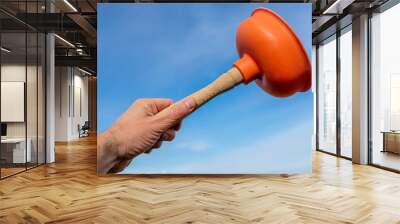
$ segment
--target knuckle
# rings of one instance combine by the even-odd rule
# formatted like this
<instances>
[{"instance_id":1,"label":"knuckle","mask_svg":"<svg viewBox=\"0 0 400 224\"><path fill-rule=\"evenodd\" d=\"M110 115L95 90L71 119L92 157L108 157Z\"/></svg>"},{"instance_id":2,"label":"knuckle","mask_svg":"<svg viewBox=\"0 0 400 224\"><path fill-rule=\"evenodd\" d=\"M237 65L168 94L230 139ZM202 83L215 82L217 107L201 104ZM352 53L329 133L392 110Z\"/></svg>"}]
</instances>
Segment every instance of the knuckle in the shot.
<instances>
[{"instance_id":1,"label":"knuckle","mask_svg":"<svg viewBox=\"0 0 400 224\"><path fill-rule=\"evenodd\" d=\"M170 104L170 105L174 103L174 101L172 99L168 98L165 99L166 103Z\"/></svg>"},{"instance_id":2,"label":"knuckle","mask_svg":"<svg viewBox=\"0 0 400 224\"><path fill-rule=\"evenodd\" d=\"M152 147L155 149L160 148L162 144L162 143L163 142L159 141Z\"/></svg>"},{"instance_id":3,"label":"knuckle","mask_svg":"<svg viewBox=\"0 0 400 224\"><path fill-rule=\"evenodd\" d=\"M137 99L134 103L134 105L143 105L147 104L147 99Z\"/></svg>"},{"instance_id":4,"label":"knuckle","mask_svg":"<svg viewBox=\"0 0 400 224\"><path fill-rule=\"evenodd\" d=\"M164 135L164 139L167 141L172 141L175 137L175 132L171 130L167 131Z\"/></svg>"}]
</instances>

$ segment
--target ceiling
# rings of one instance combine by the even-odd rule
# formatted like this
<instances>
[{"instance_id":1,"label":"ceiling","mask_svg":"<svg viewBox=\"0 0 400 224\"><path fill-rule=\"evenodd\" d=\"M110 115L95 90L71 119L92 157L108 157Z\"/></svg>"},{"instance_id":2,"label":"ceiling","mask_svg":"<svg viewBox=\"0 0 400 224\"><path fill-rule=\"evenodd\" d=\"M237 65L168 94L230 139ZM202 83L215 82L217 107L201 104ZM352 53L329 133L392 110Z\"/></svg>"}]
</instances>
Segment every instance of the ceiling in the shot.
<instances>
[{"instance_id":1,"label":"ceiling","mask_svg":"<svg viewBox=\"0 0 400 224\"><path fill-rule=\"evenodd\" d=\"M14 54L22 53L23 48L17 46L24 46L23 33L27 30L30 32L55 32L58 36L55 40L56 65L80 66L86 68L91 71L96 72L97 42L97 14L96 9L97 3L138 2L175 2L170 0L143 1L132 0L47 0L47 5L45 0L0 0L0 22L3 35L10 47L15 48ZM281 1L277 0L263 1L256 0L251 2L305 2L312 3L312 28L313 42L316 43L325 37L330 35L336 31L337 27L346 25L346 21L351 24L352 17L362 12L378 7L388 0L293 0ZM233 2L249 2L241 0L233 0ZM30 46L34 46L29 44L27 51L31 52ZM216 2L209 0L203 0L202 2Z\"/></svg>"},{"instance_id":2,"label":"ceiling","mask_svg":"<svg viewBox=\"0 0 400 224\"><path fill-rule=\"evenodd\" d=\"M353 17L356 17L363 13L373 12L378 8L384 4L390 1L397 1L395 0L310 0L313 4L312 32L313 38L313 44L316 44L320 42L335 33L339 30L347 26L352 23Z\"/></svg>"},{"instance_id":3,"label":"ceiling","mask_svg":"<svg viewBox=\"0 0 400 224\"><path fill-rule=\"evenodd\" d=\"M37 47L29 43L34 35L29 35L30 32L34 33L53 32L57 35L55 39L55 43L56 65L74 66L78 66L96 74L96 61L97 53L96 48L97 36L96 31L97 27L96 8L97 0L49 0L33 0L0 0L0 22L2 33L2 45L13 50L6 55L2 54L4 59L17 59L26 54L30 59L30 54L35 52ZM28 33L27 37L28 44L25 53L25 32Z\"/></svg>"}]
</instances>

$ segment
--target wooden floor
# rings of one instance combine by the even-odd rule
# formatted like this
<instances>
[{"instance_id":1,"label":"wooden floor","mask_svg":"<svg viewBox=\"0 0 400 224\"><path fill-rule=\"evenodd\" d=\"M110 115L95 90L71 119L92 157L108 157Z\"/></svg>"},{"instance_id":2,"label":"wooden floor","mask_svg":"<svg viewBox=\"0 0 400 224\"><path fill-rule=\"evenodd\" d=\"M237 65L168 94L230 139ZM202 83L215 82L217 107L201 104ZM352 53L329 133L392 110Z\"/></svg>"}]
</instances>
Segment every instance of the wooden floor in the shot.
<instances>
[{"instance_id":1,"label":"wooden floor","mask_svg":"<svg viewBox=\"0 0 400 224\"><path fill-rule=\"evenodd\" d=\"M1 168L1 176L2 178L5 177L21 172L22 172L26 170L25 166L24 168Z\"/></svg>"},{"instance_id":2,"label":"wooden floor","mask_svg":"<svg viewBox=\"0 0 400 224\"><path fill-rule=\"evenodd\" d=\"M20 165L19 163L18 167L8 167L6 168L2 167L0 171L1 173L1 178L5 178L9 176L14 175L18 173L26 171L28 169L32 169L38 166L36 165L38 164L29 164L28 162L25 168L25 164Z\"/></svg>"},{"instance_id":3,"label":"wooden floor","mask_svg":"<svg viewBox=\"0 0 400 224\"><path fill-rule=\"evenodd\" d=\"M318 152L314 153L313 162L313 175L249 176L114 176L98 177L95 172L96 151L94 138L86 138L85 140L64 144L58 144L56 148L56 163L39 167L0 181L0 223L185 223L374 223L400 223L400 175L372 167L353 165L348 161Z\"/></svg>"},{"instance_id":4,"label":"wooden floor","mask_svg":"<svg viewBox=\"0 0 400 224\"><path fill-rule=\"evenodd\" d=\"M373 155L373 160L374 164L377 164L382 166L391 168L393 169L400 170L400 155L398 154L393 153L389 152L383 152L376 150Z\"/></svg>"}]
</instances>

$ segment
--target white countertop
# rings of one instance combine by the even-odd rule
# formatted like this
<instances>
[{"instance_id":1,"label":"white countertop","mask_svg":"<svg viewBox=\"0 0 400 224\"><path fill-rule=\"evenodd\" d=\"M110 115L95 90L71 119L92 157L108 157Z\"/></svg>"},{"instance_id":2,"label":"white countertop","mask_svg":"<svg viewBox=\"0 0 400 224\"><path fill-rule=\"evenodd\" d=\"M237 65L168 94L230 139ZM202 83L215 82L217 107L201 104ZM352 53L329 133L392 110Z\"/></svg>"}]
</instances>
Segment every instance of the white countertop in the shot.
<instances>
[{"instance_id":1,"label":"white countertop","mask_svg":"<svg viewBox=\"0 0 400 224\"><path fill-rule=\"evenodd\" d=\"M17 143L24 142L25 140L25 138L4 138L6 139L1 139L1 143ZM27 140L30 141L29 137Z\"/></svg>"}]
</instances>

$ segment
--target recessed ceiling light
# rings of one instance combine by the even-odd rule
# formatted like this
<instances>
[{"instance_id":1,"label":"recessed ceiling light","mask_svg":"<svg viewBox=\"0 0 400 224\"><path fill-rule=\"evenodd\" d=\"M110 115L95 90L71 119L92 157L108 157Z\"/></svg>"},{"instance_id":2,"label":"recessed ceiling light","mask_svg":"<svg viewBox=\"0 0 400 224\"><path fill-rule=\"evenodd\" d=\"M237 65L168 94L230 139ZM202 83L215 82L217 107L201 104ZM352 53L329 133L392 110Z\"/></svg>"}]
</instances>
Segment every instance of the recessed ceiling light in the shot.
<instances>
[{"instance_id":1,"label":"recessed ceiling light","mask_svg":"<svg viewBox=\"0 0 400 224\"><path fill-rule=\"evenodd\" d=\"M346 8L354 2L356 0L336 0L325 10L324 11L322 14L342 14L344 9Z\"/></svg>"},{"instance_id":2,"label":"recessed ceiling light","mask_svg":"<svg viewBox=\"0 0 400 224\"><path fill-rule=\"evenodd\" d=\"M60 36L56 34L53 35L63 42L73 48L75 48L75 45L65 39Z\"/></svg>"},{"instance_id":3,"label":"recessed ceiling light","mask_svg":"<svg viewBox=\"0 0 400 224\"><path fill-rule=\"evenodd\" d=\"M63 0L65 4L67 4L74 12L78 12L78 10L67 0Z\"/></svg>"},{"instance_id":4,"label":"recessed ceiling light","mask_svg":"<svg viewBox=\"0 0 400 224\"><path fill-rule=\"evenodd\" d=\"M12 51L4 47L1 47L1 51L8 53L9 53L11 52Z\"/></svg>"},{"instance_id":5,"label":"recessed ceiling light","mask_svg":"<svg viewBox=\"0 0 400 224\"><path fill-rule=\"evenodd\" d=\"M84 74L88 74L86 75L92 76L92 73L89 72L85 70L78 67L78 70L84 73Z\"/></svg>"}]
</instances>

